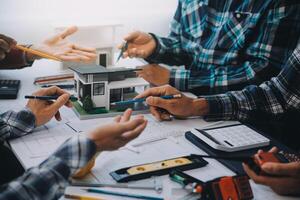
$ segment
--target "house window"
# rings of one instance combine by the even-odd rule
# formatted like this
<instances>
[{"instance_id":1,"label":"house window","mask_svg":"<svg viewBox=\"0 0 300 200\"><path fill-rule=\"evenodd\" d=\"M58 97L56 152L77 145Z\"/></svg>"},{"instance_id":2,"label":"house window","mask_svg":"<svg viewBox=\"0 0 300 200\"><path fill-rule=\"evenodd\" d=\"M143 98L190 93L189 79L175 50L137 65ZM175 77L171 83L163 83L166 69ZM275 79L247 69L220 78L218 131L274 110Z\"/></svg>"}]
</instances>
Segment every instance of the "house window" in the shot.
<instances>
[{"instance_id":1,"label":"house window","mask_svg":"<svg viewBox=\"0 0 300 200\"><path fill-rule=\"evenodd\" d=\"M93 95L95 96L104 95L105 93L105 84L103 83L94 83L93 88Z\"/></svg>"},{"instance_id":2,"label":"house window","mask_svg":"<svg viewBox=\"0 0 300 200\"><path fill-rule=\"evenodd\" d=\"M74 80L74 89L76 93L77 91L77 82L78 81Z\"/></svg>"},{"instance_id":3,"label":"house window","mask_svg":"<svg viewBox=\"0 0 300 200\"><path fill-rule=\"evenodd\" d=\"M102 67L107 67L107 58L108 60L107 55L108 57L107 53L100 53L99 56L99 65L104 66Z\"/></svg>"}]
</instances>

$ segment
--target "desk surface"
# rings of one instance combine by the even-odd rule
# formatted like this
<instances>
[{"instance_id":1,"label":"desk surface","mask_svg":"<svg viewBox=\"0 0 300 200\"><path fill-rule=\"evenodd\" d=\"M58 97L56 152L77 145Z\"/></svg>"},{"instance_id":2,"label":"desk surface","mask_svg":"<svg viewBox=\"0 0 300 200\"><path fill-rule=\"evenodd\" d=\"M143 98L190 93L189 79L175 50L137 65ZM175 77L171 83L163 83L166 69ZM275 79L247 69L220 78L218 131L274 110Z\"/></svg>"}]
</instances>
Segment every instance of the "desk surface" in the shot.
<instances>
[{"instance_id":1,"label":"desk surface","mask_svg":"<svg viewBox=\"0 0 300 200\"><path fill-rule=\"evenodd\" d=\"M117 151L111 152L104 152L97 158L95 167L92 174L84 181L114 182L108 174L110 171L133 164L138 164L142 162L149 162L157 160L161 160L162 157L166 158L193 153L203 153L203 152L190 143L183 137L180 136L175 139L168 139L150 143L141 146L139 154L129 149L123 148ZM32 67L19 70L8 71L6 70L0 71L0 79L20 79L22 81L18 99L14 100L0 100L0 107L1 113L8 109L19 110L26 104L26 100L22 97L26 94L30 94L39 87L33 85L33 79L38 76L43 76L56 74L60 71L60 67L58 63L44 60L36 61ZM189 171L189 173L205 181L219 176L234 175L231 171L218 162L213 160L208 160L209 164L203 168ZM20 140L16 140L11 140L10 144L20 160L26 168L30 167L39 163L48 156L31 157L29 158L20 146ZM267 187L255 184L251 181L252 188L256 199L298 199L296 198L278 196ZM167 176L162 176L161 179L164 186L164 192L161 194L165 197L170 197L174 199L185 194L176 183L171 182ZM62 110L62 116L64 120L62 123L75 120L78 120L73 112L64 108ZM197 119L193 122L187 121L186 129L190 129L191 123L197 123L199 128L209 125L201 119ZM157 196L156 192L142 191L128 191L128 189L124 189L124 191L153 195ZM47 126L52 127L54 132L56 126L60 126L62 124L51 121ZM68 190L75 190L72 192L76 193L80 191L76 188L68 188ZM103 123L109 121L108 119L104 119ZM38 130L31 135L38 134ZM112 198L110 195L109 199L120 199L118 198ZM52 134L51 129L48 134ZM84 123L93 123L91 121ZM28 138L32 136L24 136Z\"/></svg>"}]
</instances>

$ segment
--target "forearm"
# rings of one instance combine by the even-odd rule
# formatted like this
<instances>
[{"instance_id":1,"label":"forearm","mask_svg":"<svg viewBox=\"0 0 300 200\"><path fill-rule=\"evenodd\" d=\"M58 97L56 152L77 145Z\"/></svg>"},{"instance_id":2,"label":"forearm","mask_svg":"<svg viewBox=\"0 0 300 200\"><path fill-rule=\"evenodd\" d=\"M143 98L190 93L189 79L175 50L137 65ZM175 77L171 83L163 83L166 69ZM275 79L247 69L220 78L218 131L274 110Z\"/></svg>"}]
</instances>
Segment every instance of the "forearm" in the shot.
<instances>
[{"instance_id":1,"label":"forearm","mask_svg":"<svg viewBox=\"0 0 300 200\"><path fill-rule=\"evenodd\" d=\"M0 115L0 142L2 142L7 139L18 137L22 136L31 132L35 127L35 117L31 111L26 108L24 108L24 109L18 112L10 111L8 111Z\"/></svg>"},{"instance_id":2,"label":"forearm","mask_svg":"<svg viewBox=\"0 0 300 200\"><path fill-rule=\"evenodd\" d=\"M43 200L57 199L61 196L65 188L68 184L69 177L73 174L79 169L85 166L88 162L94 156L96 152L96 147L95 143L85 137L81 136L77 136L69 139L50 157L45 161L37 167L32 168L26 172L23 176L12 182L4 186L0 187L0 199L17 199L15 200L24 199L45 199Z\"/></svg>"},{"instance_id":3,"label":"forearm","mask_svg":"<svg viewBox=\"0 0 300 200\"><path fill-rule=\"evenodd\" d=\"M189 65L190 64L192 60L191 55L184 51L181 46L181 42L175 37L167 37L169 38L160 37L154 34L151 34L154 39L155 39L156 43L156 47L153 53L147 58L145 60L150 63L161 63L173 66Z\"/></svg>"},{"instance_id":4,"label":"forearm","mask_svg":"<svg viewBox=\"0 0 300 200\"><path fill-rule=\"evenodd\" d=\"M239 120L244 121L250 119L251 113L261 111L259 112L268 113L274 115L280 114L285 112L286 102L280 102L279 100L280 96L276 96L273 91L272 87L268 86L272 82L267 82L259 86L252 85L247 87L241 91L237 91L229 92L225 94L221 95L210 96L206 97L209 105L209 113L206 117L206 119L213 120Z\"/></svg>"},{"instance_id":5,"label":"forearm","mask_svg":"<svg viewBox=\"0 0 300 200\"><path fill-rule=\"evenodd\" d=\"M33 61L30 57L29 58L25 52L17 49L12 49L6 56L4 60L0 61L0 69L19 69L30 66L31 66Z\"/></svg>"}]
</instances>

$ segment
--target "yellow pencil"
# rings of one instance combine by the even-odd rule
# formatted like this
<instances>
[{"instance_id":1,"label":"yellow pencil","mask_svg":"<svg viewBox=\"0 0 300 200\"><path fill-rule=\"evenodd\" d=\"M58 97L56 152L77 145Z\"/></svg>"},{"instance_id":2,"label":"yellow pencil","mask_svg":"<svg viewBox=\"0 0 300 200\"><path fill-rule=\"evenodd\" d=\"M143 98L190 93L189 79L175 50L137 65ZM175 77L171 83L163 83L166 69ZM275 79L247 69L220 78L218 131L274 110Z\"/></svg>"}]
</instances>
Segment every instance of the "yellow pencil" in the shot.
<instances>
[{"instance_id":1,"label":"yellow pencil","mask_svg":"<svg viewBox=\"0 0 300 200\"><path fill-rule=\"evenodd\" d=\"M18 49L23 50L21 51L27 52L32 54L43 58L50 59L58 61L62 61L62 60L54 56L41 52L36 50L30 49L20 45L18 45L14 46Z\"/></svg>"},{"instance_id":2,"label":"yellow pencil","mask_svg":"<svg viewBox=\"0 0 300 200\"><path fill-rule=\"evenodd\" d=\"M104 200L103 198L91 197L83 196L79 195L81 196L77 195L73 195L65 194L64 197L67 198L77 200Z\"/></svg>"}]
</instances>

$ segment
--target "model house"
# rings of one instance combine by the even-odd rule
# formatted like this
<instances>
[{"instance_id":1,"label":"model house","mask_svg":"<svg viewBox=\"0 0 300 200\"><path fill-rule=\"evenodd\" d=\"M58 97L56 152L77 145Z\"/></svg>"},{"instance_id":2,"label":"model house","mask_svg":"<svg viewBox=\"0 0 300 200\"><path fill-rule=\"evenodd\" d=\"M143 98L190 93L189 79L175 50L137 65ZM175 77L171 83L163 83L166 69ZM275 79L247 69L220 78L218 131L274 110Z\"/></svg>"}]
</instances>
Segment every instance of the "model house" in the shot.
<instances>
[{"instance_id":1,"label":"model house","mask_svg":"<svg viewBox=\"0 0 300 200\"><path fill-rule=\"evenodd\" d=\"M92 100L92 106L95 108L104 108L109 111L111 108L110 104L114 102L120 101L133 98L137 94L136 91L137 88L144 90L149 86L149 83L144 80L144 79L136 77L135 69L125 68L118 68L114 67L106 68L102 66L94 65L90 66L79 67L81 66L70 67L70 69L74 71L75 87L75 91L79 99L81 106L87 98Z\"/></svg>"}]
</instances>

